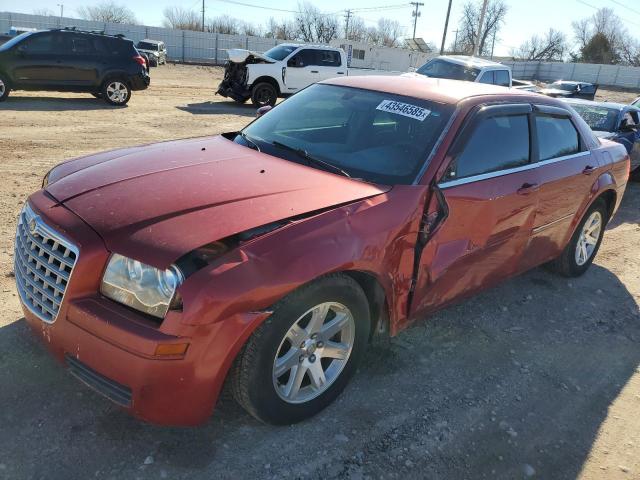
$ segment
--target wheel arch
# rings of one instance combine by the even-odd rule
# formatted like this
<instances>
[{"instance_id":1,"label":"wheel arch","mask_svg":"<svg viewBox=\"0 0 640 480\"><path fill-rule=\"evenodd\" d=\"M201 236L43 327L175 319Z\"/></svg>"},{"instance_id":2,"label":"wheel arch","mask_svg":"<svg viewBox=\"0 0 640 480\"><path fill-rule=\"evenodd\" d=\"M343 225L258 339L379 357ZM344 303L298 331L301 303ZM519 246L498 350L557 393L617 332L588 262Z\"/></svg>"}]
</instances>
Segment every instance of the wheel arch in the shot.
<instances>
[{"instance_id":1,"label":"wheel arch","mask_svg":"<svg viewBox=\"0 0 640 480\"><path fill-rule=\"evenodd\" d=\"M251 87L252 91L254 87L260 83L268 83L272 85L276 90L277 95L279 96L281 95L281 91L280 86L276 80L273 77L269 76L261 76L256 79L252 83Z\"/></svg>"}]
</instances>

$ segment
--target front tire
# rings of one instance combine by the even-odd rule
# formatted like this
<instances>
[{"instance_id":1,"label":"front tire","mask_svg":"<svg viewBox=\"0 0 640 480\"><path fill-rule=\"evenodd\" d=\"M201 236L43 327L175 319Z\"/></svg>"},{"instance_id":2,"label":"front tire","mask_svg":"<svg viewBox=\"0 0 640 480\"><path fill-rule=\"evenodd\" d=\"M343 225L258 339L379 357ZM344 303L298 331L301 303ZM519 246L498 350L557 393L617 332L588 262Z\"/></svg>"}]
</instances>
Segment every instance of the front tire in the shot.
<instances>
[{"instance_id":1,"label":"front tire","mask_svg":"<svg viewBox=\"0 0 640 480\"><path fill-rule=\"evenodd\" d=\"M586 272L592 263L597 253L603 238L605 228L608 221L608 213L607 206L603 199L597 199L586 212L571 239L560 256L549 264L552 269L563 276L572 277L580 276Z\"/></svg>"},{"instance_id":2,"label":"front tire","mask_svg":"<svg viewBox=\"0 0 640 480\"><path fill-rule=\"evenodd\" d=\"M272 84L265 82L261 82L256 85L252 88L251 97L252 102L254 106L258 107L267 106L275 106L277 99L277 93L276 89Z\"/></svg>"},{"instance_id":3,"label":"front tire","mask_svg":"<svg viewBox=\"0 0 640 480\"><path fill-rule=\"evenodd\" d=\"M131 89L127 82L119 78L113 78L104 82L101 92L103 99L108 103L115 106L123 106L127 104L131 96Z\"/></svg>"},{"instance_id":4,"label":"front tire","mask_svg":"<svg viewBox=\"0 0 640 480\"><path fill-rule=\"evenodd\" d=\"M0 102L6 100L8 97L10 93L11 89L9 83L8 78L2 74L0 74Z\"/></svg>"},{"instance_id":5,"label":"front tire","mask_svg":"<svg viewBox=\"0 0 640 480\"><path fill-rule=\"evenodd\" d=\"M361 287L350 277L333 273L295 291L273 306L273 313L251 336L235 361L230 380L234 397L250 414L263 422L282 425L295 423L315 415L331 403L342 391L355 371L367 345L370 326L370 314L367 299Z\"/></svg>"}]
</instances>

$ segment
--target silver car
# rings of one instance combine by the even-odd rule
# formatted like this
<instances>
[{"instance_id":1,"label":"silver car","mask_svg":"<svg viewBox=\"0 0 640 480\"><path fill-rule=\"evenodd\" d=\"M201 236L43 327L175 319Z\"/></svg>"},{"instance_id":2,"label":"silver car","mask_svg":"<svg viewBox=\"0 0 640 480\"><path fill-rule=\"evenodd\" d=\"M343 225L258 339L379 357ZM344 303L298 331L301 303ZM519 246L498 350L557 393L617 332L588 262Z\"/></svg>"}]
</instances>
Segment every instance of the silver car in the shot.
<instances>
[{"instance_id":1,"label":"silver car","mask_svg":"<svg viewBox=\"0 0 640 480\"><path fill-rule=\"evenodd\" d=\"M148 39L143 40L138 42L136 46L138 51L147 55L149 59L149 67L156 67L159 65L166 64L167 54L165 43L161 41Z\"/></svg>"}]
</instances>

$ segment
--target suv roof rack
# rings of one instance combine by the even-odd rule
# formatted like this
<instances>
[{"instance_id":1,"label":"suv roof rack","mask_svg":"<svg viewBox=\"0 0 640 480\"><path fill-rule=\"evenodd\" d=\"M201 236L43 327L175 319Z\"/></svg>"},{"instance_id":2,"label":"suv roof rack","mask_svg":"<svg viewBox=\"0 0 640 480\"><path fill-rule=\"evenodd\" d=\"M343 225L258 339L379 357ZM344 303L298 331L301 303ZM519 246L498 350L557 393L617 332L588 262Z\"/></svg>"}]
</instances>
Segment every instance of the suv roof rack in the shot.
<instances>
[{"instance_id":1,"label":"suv roof rack","mask_svg":"<svg viewBox=\"0 0 640 480\"><path fill-rule=\"evenodd\" d=\"M115 34L106 34L104 30L85 30L79 29L74 26L66 26L68 27L49 29L52 31L69 31L78 33L82 33L100 35L116 38L123 39L127 37L121 33Z\"/></svg>"}]
</instances>

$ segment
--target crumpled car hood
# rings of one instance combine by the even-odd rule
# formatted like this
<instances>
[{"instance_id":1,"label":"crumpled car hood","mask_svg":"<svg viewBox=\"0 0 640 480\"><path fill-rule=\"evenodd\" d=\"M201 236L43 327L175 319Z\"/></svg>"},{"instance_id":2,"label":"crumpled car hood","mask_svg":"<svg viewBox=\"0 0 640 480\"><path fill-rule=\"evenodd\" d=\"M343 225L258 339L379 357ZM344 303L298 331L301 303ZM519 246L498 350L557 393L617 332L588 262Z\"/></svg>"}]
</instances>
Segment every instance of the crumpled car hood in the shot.
<instances>
[{"instance_id":1,"label":"crumpled car hood","mask_svg":"<svg viewBox=\"0 0 640 480\"><path fill-rule=\"evenodd\" d=\"M381 194L391 189L353 180L258 152L235 143L221 136L162 143L107 152L70 161L55 168L50 174L46 191L89 224L103 239L108 249L164 269L183 255L206 244L252 228L295 216Z\"/></svg>"},{"instance_id":2,"label":"crumpled car hood","mask_svg":"<svg viewBox=\"0 0 640 480\"><path fill-rule=\"evenodd\" d=\"M573 94L574 92L564 90L560 89L550 88L544 88L539 91L539 93L542 93L547 95L564 96L569 96Z\"/></svg>"},{"instance_id":3,"label":"crumpled car hood","mask_svg":"<svg viewBox=\"0 0 640 480\"><path fill-rule=\"evenodd\" d=\"M275 60L265 56L257 52L244 49L227 49L228 56L230 61L236 63L242 63L250 56L261 59L269 63L275 63Z\"/></svg>"},{"instance_id":4,"label":"crumpled car hood","mask_svg":"<svg viewBox=\"0 0 640 480\"><path fill-rule=\"evenodd\" d=\"M614 132L613 132L593 130L594 135L599 138L608 139L613 139L618 135Z\"/></svg>"}]
</instances>

